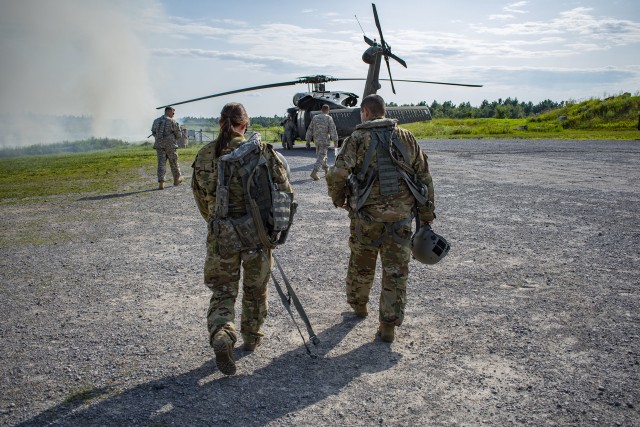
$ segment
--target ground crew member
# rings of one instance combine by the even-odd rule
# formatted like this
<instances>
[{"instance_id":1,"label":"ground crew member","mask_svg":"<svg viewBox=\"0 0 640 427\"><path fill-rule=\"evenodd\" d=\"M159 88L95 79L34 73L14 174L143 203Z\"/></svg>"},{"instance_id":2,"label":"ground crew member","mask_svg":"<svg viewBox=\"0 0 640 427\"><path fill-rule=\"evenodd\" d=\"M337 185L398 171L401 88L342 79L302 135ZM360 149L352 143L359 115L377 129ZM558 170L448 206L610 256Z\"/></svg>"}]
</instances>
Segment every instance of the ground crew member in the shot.
<instances>
[{"instance_id":1,"label":"ground crew member","mask_svg":"<svg viewBox=\"0 0 640 427\"><path fill-rule=\"evenodd\" d=\"M330 114L330 109L328 105L324 104L321 109L321 114L314 115L306 133L307 148L310 148L310 142L313 138L316 148L317 160L310 175L313 180L319 180L318 171L322 168L326 174L328 169L327 162L327 154L330 142L329 138L333 139L334 149L337 145L338 141L338 136L335 124Z\"/></svg>"},{"instance_id":2,"label":"ground crew member","mask_svg":"<svg viewBox=\"0 0 640 427\"><path fill-rule=\"evenodd\" d=\"M164 189L164 182L166 171L166 163L168 159L174 182L174 186L180 185L184 179L182 175L178 164L177 143L182 137L180 126L174 118L175 109L169 106L165 108L165 114L154 120L151 131L156 140L153 147L157 152L157 173L159 189Z\"/></svg>"},{"instance_id":3,"label":"ground crew member","mask_svg":"<svg viewBox=\"0 0 640 427\"><path fill-rule=\"evenodd\" d=\"M335 162L327 174L328 192L335 206L349 210L350 226L350 256L346 280L346 299L358 317L367 317L367 306L376 268L376 262L379 253L382 266L381 293L379 303L379 333L383 341L392 342L395 336L395 327L402 325L406 301L406 286L411 253L410 240L412 232L411 227L416 199L405 181L396 170L392 155L406 170L415 174L426 190L427 204L418 208L421 223L431 223L435 217L432 180L426 156L418 145L414 136L408 131L398 127L395 119L385 118L385 101L378 95L369 95L363 99L360 112L362 122L344 142ZM370 180L369 192L358 199L360 207L348 198L348 182L358 177ZM368 150L375 138L374 149ZM384 145L391 148L384 151Z\"/></svg>"}]
</instances>

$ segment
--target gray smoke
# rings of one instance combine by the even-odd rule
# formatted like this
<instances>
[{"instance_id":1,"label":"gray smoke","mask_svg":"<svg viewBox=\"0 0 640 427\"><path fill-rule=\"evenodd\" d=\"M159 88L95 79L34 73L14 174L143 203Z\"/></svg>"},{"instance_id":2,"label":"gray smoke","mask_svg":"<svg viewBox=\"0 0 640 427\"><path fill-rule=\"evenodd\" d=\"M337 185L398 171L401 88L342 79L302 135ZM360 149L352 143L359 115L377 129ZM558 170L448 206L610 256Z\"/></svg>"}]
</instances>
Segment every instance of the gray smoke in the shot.
<instances>
[{"instance_id":1,"label":"gray smoke","mask_svg":"<svg viewBox=\"0 0 640 427\"><path fill-rule=\"evenodd\" d=\"M59 0L55 1L27 0L14 1L0 0L0 127L0 147L11 147L82 139L93 136L125 139L135 141L144 140L154 116L156 103L150 85L148 53L136 31L138 24L133 21L143 15L142 11L153 6L152 1L132 2L85 0Z\"/></svg>"}]
</instances>

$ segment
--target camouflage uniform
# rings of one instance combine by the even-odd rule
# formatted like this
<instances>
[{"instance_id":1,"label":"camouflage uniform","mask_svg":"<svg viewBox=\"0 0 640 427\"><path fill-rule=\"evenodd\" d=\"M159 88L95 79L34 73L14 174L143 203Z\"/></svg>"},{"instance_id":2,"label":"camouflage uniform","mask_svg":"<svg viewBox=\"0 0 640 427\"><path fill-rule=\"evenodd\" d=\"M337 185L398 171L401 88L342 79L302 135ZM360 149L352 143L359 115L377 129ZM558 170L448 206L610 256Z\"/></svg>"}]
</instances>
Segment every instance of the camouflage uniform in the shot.
<instances>
[{"instance_id":1,"label":"camouflage uniform","mask_svg":"<svg viewBox=\"0 0 640 427\"><path fill-rule=\"evenodd\" d=\"M258 248L231 253L221 249L221 245L213 235L211 221L215 215L217 180L218 182L218 158L215 154L217 142L213 141L200 149L192 166L194 171L191 183L195 201L202 216L208 224L207 251L204 267L204 283L212 292L207 318L208 329L211 343L216 332L223 328L235 343L238 338L234 324L235 314L234 308L239 289L240 267L243 267L243 291L241 321L241 335L249 337L263 337L262 327L267 313L267 286L272 266L271 250ZM293 192L287 177L285 168L272 146L261 142L261 150L266 159L274 181L280 189ZM239 174L236 170L229 182L229 217L236 218L242 217L247 213L244 198L244 191ZM244 142L244 137L236 136L228 144L227 148L223 149L221 155L227 154Z\"/></svg>"},{"instance_id":2,"label":"camouflage uniform","mask_svg":"<svg viewBox=\"0 0 640 427\"><path fill-rule=\"evenodd\" d=\"M151 131L156 140L153 147L157 152L157 172L158 182L163 182L166 174L166 162L168 159L174 180L175 181L182 175L178 165L177 142L182 136L180 127L176 120L170 117L164 115L154 120Z\"/></svg>"},{"instance_id":3,"label":"camouflage uniform","mask_svg":"<svg viewBox=\"0 0 640 427\"><path fill-rule=\"evenodd\" d=\"M327 154L330 142L329 137L334 141L334 145L337 145L338 137L335 124L331 116L327 114L322 113L314 116L306 132L306 140L308 144L313 138L316 148L317 159L313 170L317 172L322 168L326 172L328 168L326 161L327 159Z\"/></svg>"},{"instance_id":4,"label":"camouflage uniform","mask_svg":"<svg viewBox=\"0 0 640 427\"><path fill-rule=\"evenodd\" d=\"M379 321L398 326L403 322L406 299L406 287L411 250L410 251L411 223L415 199L404 180L398 176L399 190L396 194L381 196L379 180L375 179L371 192L359 212L350 211L350 237L349 244L351 251L346 280L347 302L353 305L367 304L375 273L377 257L379 253L382 267L381 292L379 306ZM396 126L396 120L379 117L358 125L352 135L346 139L336 160L335 166L331 167L327 176L328 191L335 207L344 207L347 200L347 191L346 182L350 173L359 173L371 140L370 128L393 126L393 131L406 150L408 158L401 160L413 170L424 184L428 185L430 206L419 208L420 221L430 221L434 219L434 199L432 181L426 156L418 145L413 135L409 132ZM374 152L369 168L374 167L377 161L377 156Z\"/></svg>"}]
</instances>

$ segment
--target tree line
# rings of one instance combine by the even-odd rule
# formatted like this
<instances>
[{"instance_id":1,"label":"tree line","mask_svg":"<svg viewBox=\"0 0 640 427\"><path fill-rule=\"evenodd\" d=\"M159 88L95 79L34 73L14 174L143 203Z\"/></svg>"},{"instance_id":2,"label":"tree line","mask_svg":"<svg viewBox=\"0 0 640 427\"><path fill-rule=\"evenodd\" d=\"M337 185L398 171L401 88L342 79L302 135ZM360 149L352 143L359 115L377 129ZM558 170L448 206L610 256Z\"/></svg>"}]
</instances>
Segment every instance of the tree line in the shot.
<instances>
[{"instance_id":1,"label":"tree line","mask_svg":"<svg viewBox=\"0 0 640 427\"><path fill-rule=\"evenodd\" d=\"M428 106L433 118L453 118L457 119L476 118L518 119L534 116L543 112L564 107L568 105L567 101L556 102L549 99L536 103L520 101L516 98L508 98L490 102L486 99L478 106L472 106L468 101L455 105L451 100L440 103L434 100L430 105L425 101L414 104L404 104L399 106ZM250 118L252 126L260 126L265 127L280 126L285 117L275 115L271 117L258 116ZM218 118L208 118L187 116L180 119L183 124L194 124L204 126L217 127ZM390 102L387 107L398 107L398 103Z\"/></svg>"},{"instance_id":2,"label":"tree line","mask_svg":"<svg viewBox=\"0 0 640 427\"><path fill-rule=\"evenodd\" d=\"M216 117L212 118L186 116L180 118L180 123L185 125L189 124L198 126L208 127L212 127L214 128L218 126L219 118ZM272 117L265 117L263 116L251 117L250 120L252 127L260 126L263 127L267 127L280 126L285 117L275 115Z\"/></svg>"},{"instance_id":3,"label":"tree line","mask_svg":"<svg viewBox=\"0 0 640 427\"><path fill-rule=\"evenodd\" d=\"M556 102L548 99L536 104L530 102L521 102L516 98L509 98L504 100L500 99L492 102L485 100L477 107L471 106L470 102L464 102L456 106L452 101L445 101L442 104L434 100L429 106L426 101L422 101L417 104L406 104L401 106L428 106L431 112L432 118L453 118L457 119L476 118L518 119L530 117L552 109L562 108L567 105L567 101ZM392 102L386 105L392 107L397 107L397 104Z\"/></svg>"}]
</instances>

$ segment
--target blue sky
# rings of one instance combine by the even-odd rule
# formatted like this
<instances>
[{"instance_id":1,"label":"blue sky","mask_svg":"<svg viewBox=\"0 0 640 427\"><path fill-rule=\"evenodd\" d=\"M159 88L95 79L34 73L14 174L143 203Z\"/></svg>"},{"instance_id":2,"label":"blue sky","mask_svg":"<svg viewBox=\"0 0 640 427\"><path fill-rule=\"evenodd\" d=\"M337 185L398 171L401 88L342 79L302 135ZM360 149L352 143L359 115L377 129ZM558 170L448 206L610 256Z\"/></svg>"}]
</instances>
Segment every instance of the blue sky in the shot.
<instances>
[{"instance_id":1,"label":"blue sky","mask_svg":"<svg viewBox=\"0 0 640 427\"><path fill-rule=\"evenodd\" d=\"M3 13L0 17L0 97L0 114L26 112L103 116L109 119L136 117L146 133L147 123L156 113L155 106L244 87L291 80L304 75L325 74L342 78L366 77L367 66L360 58L366 47L356 14L367 37L378 38L370 1L223 1L109 0L59 0L55 2L1 0ZM378 94L398 104L439 101L479 103L513 96L523 101L584 99L640 91L640 8L635 0L425 1L378 1L376 5L384 35L393 52L408 63L407 69L392 61L393 78L484 84L483 89L397 83L395 96L386 81ZM243 102L251 115L282 115L291 104L294 93L307 90L305 84L230 96L179 106L177 116L217 116L226 101ZM333 82L327 87L362 94L363 82ZM384 66L380 77L388 77Z\"/></svg>"}]
</instances>

